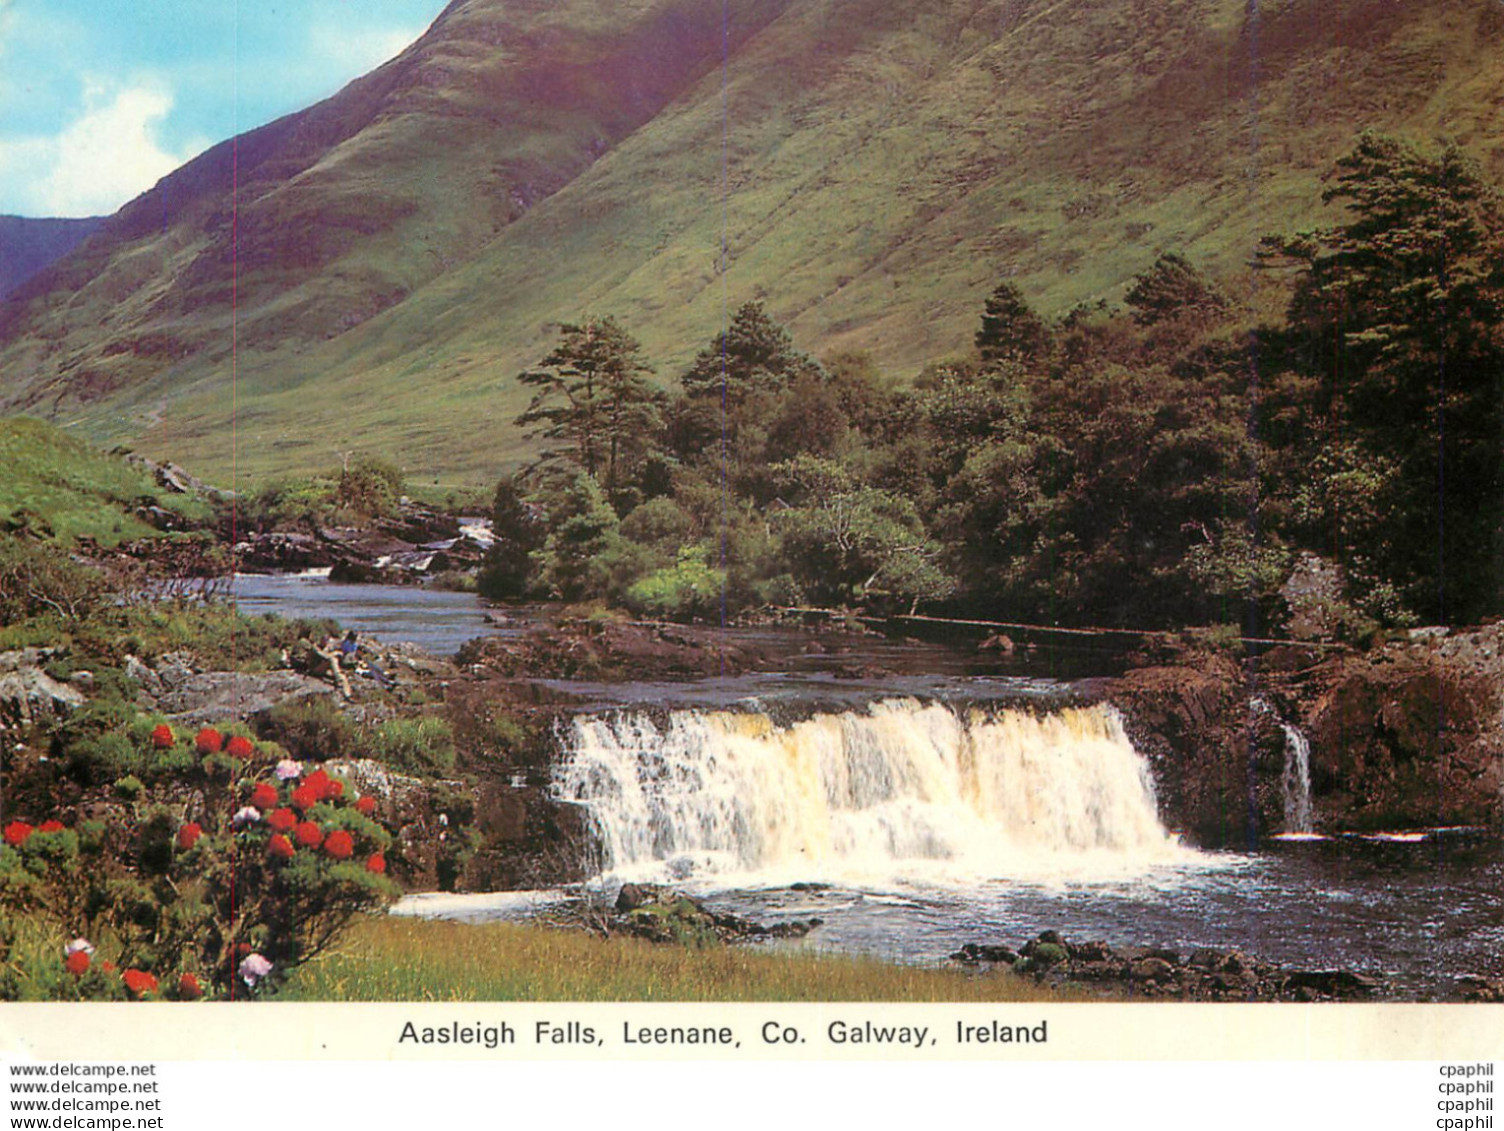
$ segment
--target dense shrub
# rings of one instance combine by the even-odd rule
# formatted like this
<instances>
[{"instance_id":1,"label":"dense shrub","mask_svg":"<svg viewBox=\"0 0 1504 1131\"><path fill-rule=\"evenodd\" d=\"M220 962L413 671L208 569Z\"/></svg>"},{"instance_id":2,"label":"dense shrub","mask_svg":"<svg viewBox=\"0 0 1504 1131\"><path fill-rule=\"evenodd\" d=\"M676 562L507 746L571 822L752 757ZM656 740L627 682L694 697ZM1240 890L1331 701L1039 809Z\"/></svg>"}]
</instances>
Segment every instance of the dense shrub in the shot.
<instances>
[{"instance_id":1,"label":"dense shrub","mask_svg":"<svg viewBox=\"0 0 1504 1131\"><path fill-rule=\"evenodd\" d=\"M258 747L241 738L152 786L129 774L115 782L115 803L94 808L104 816L70 826L40 813L8 822L0 847L0 989L3 998L55 1000L246 998L272 993L289 972L326 949L357 913L381 906L397 893L385 873L390 834L376 818L380 810L322 771L308 773L267 744ZM146 744L165 759L198 750L201 737L168 736L169 746L152 740L153 723ZM312 832L294 846L280 830L285 816Z\"/></svg>"},{"instance_id":2,"label":"dense shrub","mask_svg":"<svg viewBox=\"0 0 1504 1131\"><path fill-rule=\"evenodd\" d=\"M456 751L452 729L445 720L431 716L390 719L380 724L370 736L370 752L372 757L401 772L419 775L445 775L453 772L456 762Z\"/></svg>"}]
</instances>

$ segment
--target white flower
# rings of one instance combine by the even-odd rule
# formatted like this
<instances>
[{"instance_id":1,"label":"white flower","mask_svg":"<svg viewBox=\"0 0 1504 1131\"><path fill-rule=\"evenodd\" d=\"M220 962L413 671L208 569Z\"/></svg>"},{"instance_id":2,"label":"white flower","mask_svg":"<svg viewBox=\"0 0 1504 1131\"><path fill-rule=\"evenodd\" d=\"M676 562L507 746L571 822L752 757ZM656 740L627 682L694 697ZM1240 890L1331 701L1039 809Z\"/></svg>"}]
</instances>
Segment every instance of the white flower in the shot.
<instances>
[{"instance_id":1,"label":"white flower","mask_svg":"<svg viewBox=\"0 0 1504 1131\"><path fill-rule=\"evenodd\" d=\"M273 964L263 956L258 953L253 953L242 960L238 968L238 973L248 986L254 988L258 981L270 973L273 968Z\"/></svg>"},{"instance_id":2,"label":"white flower","mask_svg":"<svg viewBox=\"0 0 1504 1131\"><path fill-rule=\"evenodd\" d=\"M80 937L74 939L65 946L65 956L70 956L75 953L81 951L92 956L95 951L95 947L85 938Z\"/></svg>"},{"instance_id":3,"label":"white flower","mask_svg":"<svg viewBox=\"0 0 1504 1131\"><path fill-rule=\"evenodd\" d=\"M274 772L279 781L286 781L298 778L302 773L303 767L300 762L290 759L282 759L277 764Z\"/></svg>"},{"instance_id":4,"label":"white flower","mask_svg":"<svg viewBox=\"0 0 1504 1131\"><path fill-rule=\"evenodd\" d=\"M236 812L232 819L232 825L237 828L260 822L263 816L258 808L246 806Z\"/></svg>"}]
</instances>

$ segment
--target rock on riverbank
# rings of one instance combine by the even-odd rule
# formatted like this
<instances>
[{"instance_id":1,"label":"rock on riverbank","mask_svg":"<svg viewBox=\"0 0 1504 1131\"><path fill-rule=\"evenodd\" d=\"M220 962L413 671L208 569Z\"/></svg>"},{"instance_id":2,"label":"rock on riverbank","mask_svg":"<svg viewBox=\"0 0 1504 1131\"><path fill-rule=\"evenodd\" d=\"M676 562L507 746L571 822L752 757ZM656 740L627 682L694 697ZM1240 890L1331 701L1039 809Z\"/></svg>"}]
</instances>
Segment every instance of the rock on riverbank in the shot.
<instances>
[{"instance_id":1,"label":"rock on riverbank","mask_svg":"<svg viewBox=\"0 0 1504 1131\"><path fill-rule=\"evenodd\" d=\"M1364 1000L1382 992L1381 982L1344 970L1290 970L1252 958L1238 951L1204 948L1189 952L1163 947L1111 947L1102 941L1070 942L1054 931L1046 931L1015 949L1002 945L969 943L951 957L954 961L971 966L1006 966L1016 973L1056 984L1067 982L1095 986L1136 997L1199 1001L1299 1002Z\"/></svg>"}]
</instances>

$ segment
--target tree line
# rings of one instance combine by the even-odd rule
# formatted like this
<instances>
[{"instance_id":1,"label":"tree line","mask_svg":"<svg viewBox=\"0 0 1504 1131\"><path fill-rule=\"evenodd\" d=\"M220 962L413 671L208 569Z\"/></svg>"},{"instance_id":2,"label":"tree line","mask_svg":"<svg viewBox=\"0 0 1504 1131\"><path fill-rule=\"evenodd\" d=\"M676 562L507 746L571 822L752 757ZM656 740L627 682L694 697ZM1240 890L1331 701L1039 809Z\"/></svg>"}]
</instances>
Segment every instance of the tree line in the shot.
<instances>
[{"instance_id":1,"label":"tree line","mask_svg":"<svg viewBox=\"0 0 1504 1131\"><path fill-rule=\"evenodd\" d=\"M868 355L806 356L759 303L745 304L667 390L657 383L636 339L611 316L562 325L555 348L519 378L535 392L519 423L544 442L539 460L497 486L494 545L480 584L489 597L611 601L642 613L674 617L731 615L761 606L798 604L957 612L1061 623L1161 627L1230 622L1265 634L1297 620L1319 635L1360 636L1380 626L1476 620L1500 612L1504 358L1504 235L1497 192L1457 147L1428 150L1368 133L1334 167L1324 199L1341 213L1332 226L1261 242L1257 265L1288 277L1290 300L1282 320L1261 322L1183 257L1167 252L1131 283L1122 307L1082 306L1053 321L1035 313L1018 287L1005 280L986 300L969 356L929 367L907 387L886 380Z\"/></svg>"}]
</instances>

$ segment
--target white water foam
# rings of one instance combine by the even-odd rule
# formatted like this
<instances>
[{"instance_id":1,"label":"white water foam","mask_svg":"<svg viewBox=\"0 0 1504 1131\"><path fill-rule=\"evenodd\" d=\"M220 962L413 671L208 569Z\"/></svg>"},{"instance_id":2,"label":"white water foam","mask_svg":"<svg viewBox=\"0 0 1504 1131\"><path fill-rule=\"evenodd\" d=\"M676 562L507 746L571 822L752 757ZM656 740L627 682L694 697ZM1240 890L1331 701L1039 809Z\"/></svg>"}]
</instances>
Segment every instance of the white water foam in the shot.
<instances>
[{"instance_id":1,"label":"white water foam","mask_svg":"<svg viewBox=\"0 0 1504 1131\"><path fill-rule=\"evenodd\" d=\"M619 879L708 880L736 887L810 880L882 885L896 881L957 884L987 880L1073 881L1143 874L1161 865L1197 862L1158 821L1150 768L1129 742L1117 713L1106 705L1037 715L1021 710L957 710L935 703L898 699L782 725L758 711L620 711L576 718L565 738L567 755L556 777L558 794L588 807L603 846L605 872Z\"/></svg>"}]
</instances>

